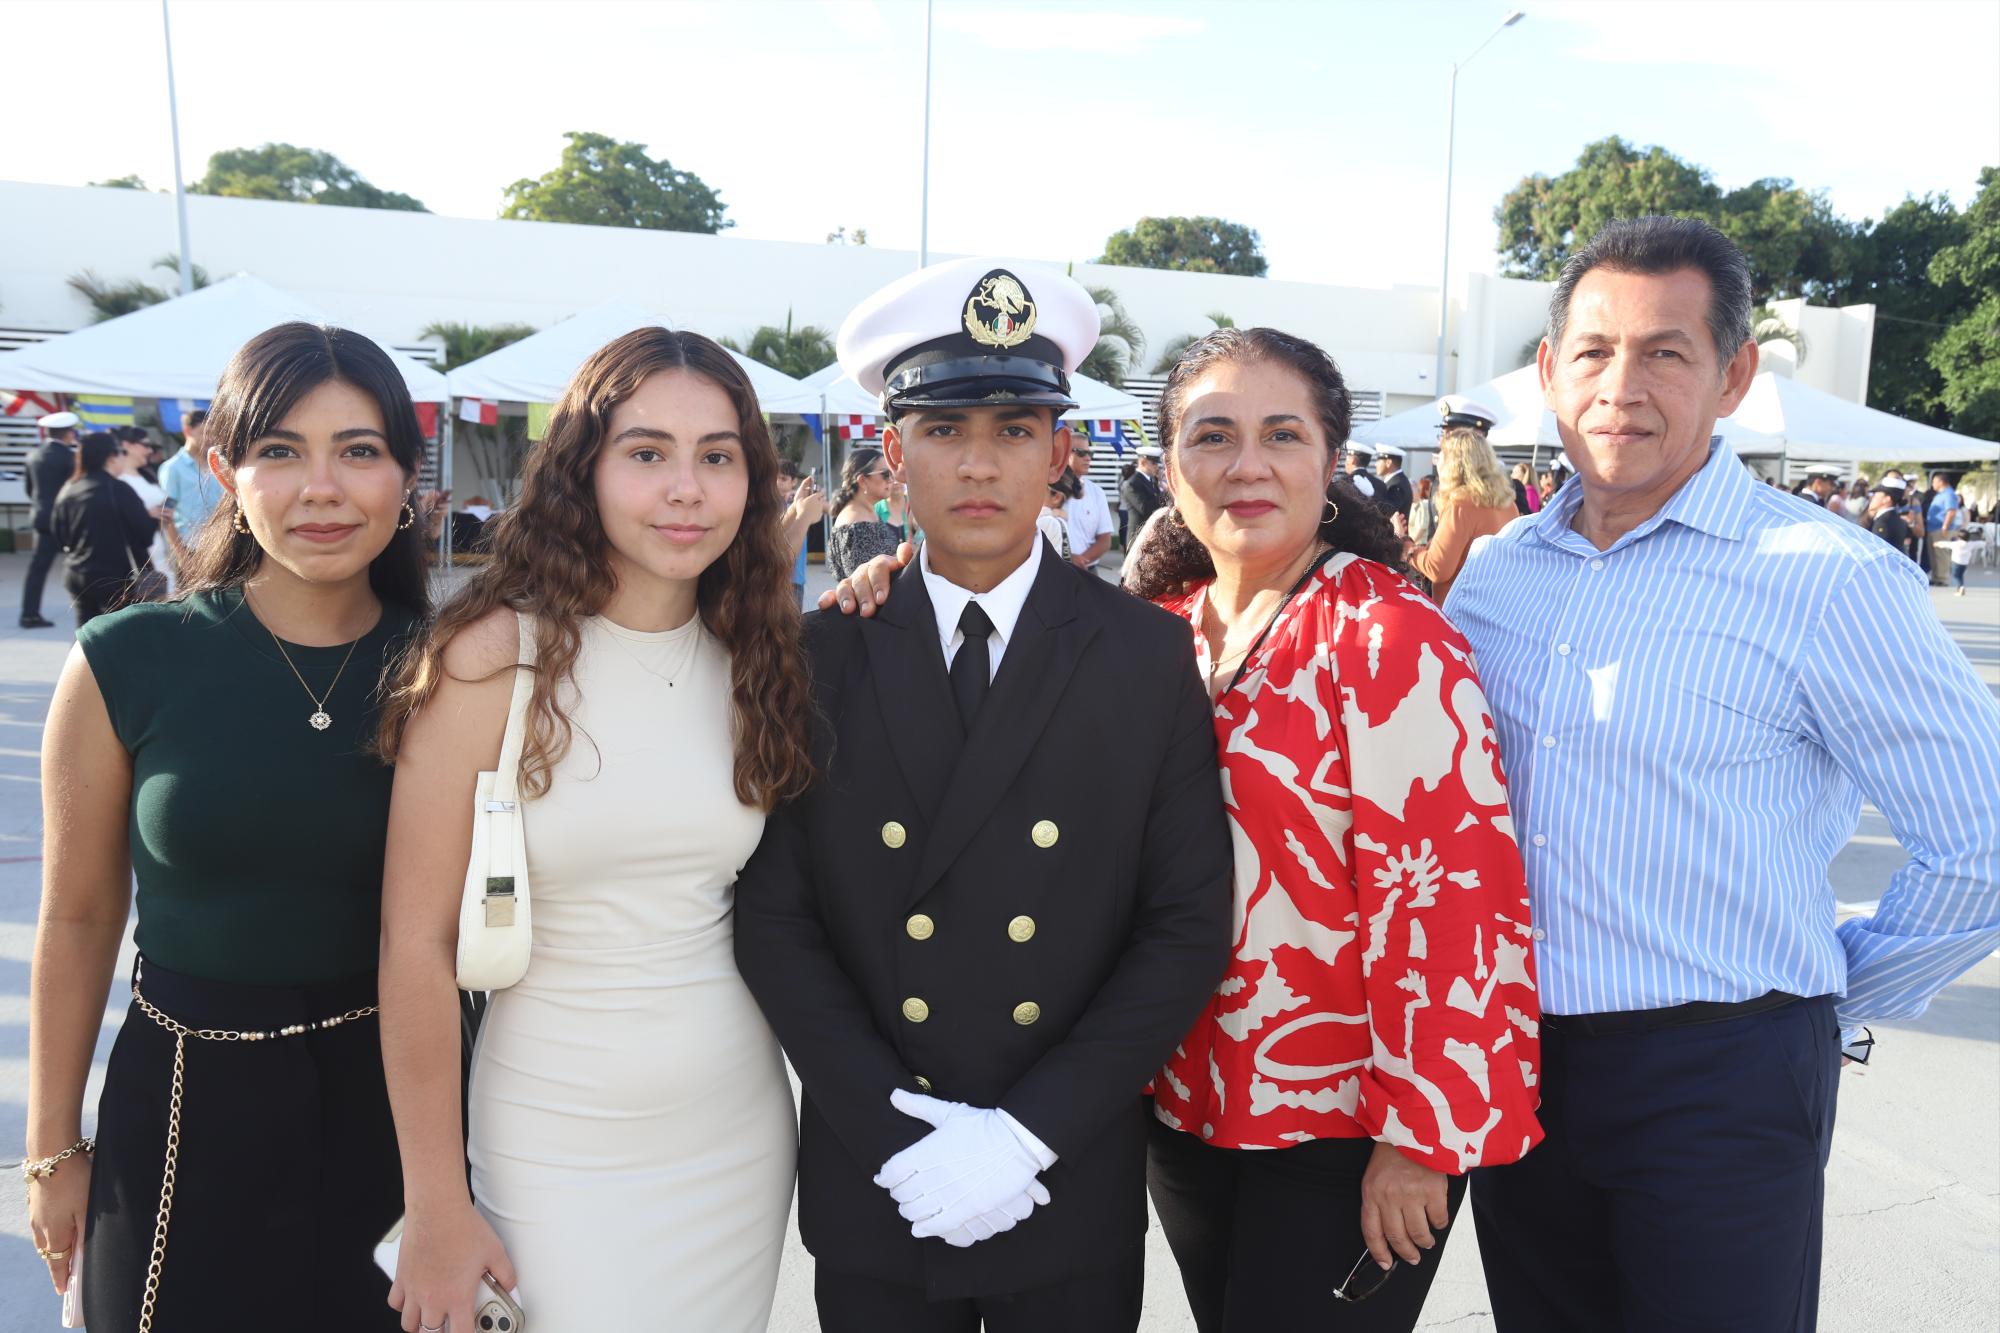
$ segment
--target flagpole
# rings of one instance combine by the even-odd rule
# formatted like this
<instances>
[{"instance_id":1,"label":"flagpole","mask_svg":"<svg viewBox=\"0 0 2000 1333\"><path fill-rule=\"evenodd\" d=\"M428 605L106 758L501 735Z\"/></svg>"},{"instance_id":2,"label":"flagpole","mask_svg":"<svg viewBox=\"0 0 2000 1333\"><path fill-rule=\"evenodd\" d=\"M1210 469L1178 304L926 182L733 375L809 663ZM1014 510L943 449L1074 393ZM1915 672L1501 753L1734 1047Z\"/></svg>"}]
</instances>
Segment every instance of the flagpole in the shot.
<instances>
[{"instance_id":1,"label":"flagpole","mask_svg":"<svg viewBox=\"0 0 2000 1333\"><path fill-rule=\"evenodd\" d=\"M932 88L932 60L933 0L926 0L925 19L925 45L921 179L919 269L928 266L928 191Z\"/></svg>"},{"instance_id":2,"label":"flagpole","mask_svg":"<svg viewBox=\"0 0 2000 1333\"><path fill-rule=\"evenodd\" d=\"M171 28L168 7L169 0L161 0L173 155L175 191L178 217L180 293L185 296L194 290L190 252L188 214L178 128L177 96L171 44Z\"/></svg>"}]
</instances>

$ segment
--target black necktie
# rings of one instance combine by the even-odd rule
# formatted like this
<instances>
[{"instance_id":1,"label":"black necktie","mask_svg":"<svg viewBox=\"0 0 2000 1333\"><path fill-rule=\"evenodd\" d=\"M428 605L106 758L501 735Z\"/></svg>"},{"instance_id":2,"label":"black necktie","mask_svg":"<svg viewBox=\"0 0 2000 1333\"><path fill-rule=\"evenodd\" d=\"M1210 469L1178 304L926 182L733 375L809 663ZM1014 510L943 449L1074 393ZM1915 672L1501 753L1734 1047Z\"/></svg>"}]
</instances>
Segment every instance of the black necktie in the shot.
<instances>
[{"instance_id":1,"label":"black necktie","mask_svg":"<svg viewBox=\"0 0 2000 1333\"><path fill-rule=\"evenodd\" d=\"M978 709L989 689L991 674L989 638L994 629L993 623L976 601L968 601L958 621L963 640L950 666L949 674L953 692L964 729L969 736Z\"/></svg>"}]
</instances>

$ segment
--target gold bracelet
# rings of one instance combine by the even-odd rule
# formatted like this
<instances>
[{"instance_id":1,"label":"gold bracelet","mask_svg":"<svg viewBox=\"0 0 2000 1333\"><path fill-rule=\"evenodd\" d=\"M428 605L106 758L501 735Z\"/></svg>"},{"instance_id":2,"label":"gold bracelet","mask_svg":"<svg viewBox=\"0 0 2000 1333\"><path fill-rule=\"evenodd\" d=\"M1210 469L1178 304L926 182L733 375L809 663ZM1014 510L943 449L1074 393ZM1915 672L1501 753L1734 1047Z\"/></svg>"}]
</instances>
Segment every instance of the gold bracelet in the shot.
<instances>
[{"instance_id":1,"label":"gold bracelet","mask_svg":"<svg viewBox=\"0 0 2000 1333\"><path fill-rule=\"evenodd\" d=\"M60 1163L80 1153L87 1155L95 1154L95 1139L87 1136L81 1138L57 1154L43 1159L24 1162L22 1167L24 1178L30 1182L54 1176Z\"/></svg>"}]
</instances>

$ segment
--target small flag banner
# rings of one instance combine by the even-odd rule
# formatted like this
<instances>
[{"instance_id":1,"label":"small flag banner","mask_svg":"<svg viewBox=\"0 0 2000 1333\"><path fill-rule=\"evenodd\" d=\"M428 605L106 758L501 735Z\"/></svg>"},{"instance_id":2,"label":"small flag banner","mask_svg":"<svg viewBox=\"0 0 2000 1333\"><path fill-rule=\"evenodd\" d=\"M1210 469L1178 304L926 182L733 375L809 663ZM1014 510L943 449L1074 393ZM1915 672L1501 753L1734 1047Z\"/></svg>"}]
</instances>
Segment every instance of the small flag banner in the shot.
<instances>
[{"instance_id":1,"label":"small flag banner","mask_svg":"<svg viewBox=\"0 0 2000 1333\"><path fill-rule=\"evenodd\" d=\"M874 440L878 438L878 426L877 419L871 416L857 415L842 415L835 418L839 425L839 437L844 440Z\"/></svg>"},{"instance_id":2,"label":"small flag banner","mask_svg":"<svg viewBox=\"0 0 2000 1333\"><path fill-rule=\"evenodd\" d=\"M208 411L211 400L177 399L159 399L157 404L161 425L165 431L176 434L185 434L185 415L194 410Z\"/></svg>"},{"instance_id":3,"label":"small flag banner","mask_svg":"<svg viewBox=\"0 0 2000 1333\"><path fill-rule=\"evenodd\" d=\"M417 402L413 405L422 436L426 439L434 439L438 437L440 416L438 404L433 402Z\"/></svg>"},{"instance_id":4,"label":"small flag banner","mask_svg":"<svg viewBox=\"0 0 2000 1333\"><path fill-rule=\"evenodd\" d=\"M103 429L134 425L134 402L132 398L101 395L76 395L73 399L72 408L85 424Z\"/></svg>"},{"instance_id":5,"label":"small flag banner","mask_svg":"<svg viewBox=\"0 0 2000 1333\"><path fill-rule=\"evenodd\" d=\"M547 403L531 403L527 403L527 438L532 442L539 441L546 437L554 405Z\"/></svg>"},{"instance_id":6,"label":"small flag banner","mask_svg":"<svg viewBox=\"0 0 2000 1333\"><path fill-rule=\"evenodd\" d=\"M1102 419L1088 419L1071 423L1073 427L1081 426L1093 442L1111 445L1115 453L1122 457L1125 450L1125 434L1122 424L1114 420Z\"/></svg>"},{"instance_id":7,"label":"small flag banner","mask_svg":"<svg viewBox=\"0 0 2000 1333\"><path fill-rule=\"evenodd\" d=\"M497 401L474 398L462 398L460 402L459 416L464 421L475 424L497 425L499 413L499 405Z\"/></svg>"},{"instance_id":8,"label":"small flag banner","mask_svg":"<svg viewBox=\"0 0 2000 1333\"><path fill-rule=\"evenodd\" d=\"M48 396L32 391L0 392L0 415L11 416L25 416L32 420L59 411L57 396Z\"/></svg>"}]
</instances>

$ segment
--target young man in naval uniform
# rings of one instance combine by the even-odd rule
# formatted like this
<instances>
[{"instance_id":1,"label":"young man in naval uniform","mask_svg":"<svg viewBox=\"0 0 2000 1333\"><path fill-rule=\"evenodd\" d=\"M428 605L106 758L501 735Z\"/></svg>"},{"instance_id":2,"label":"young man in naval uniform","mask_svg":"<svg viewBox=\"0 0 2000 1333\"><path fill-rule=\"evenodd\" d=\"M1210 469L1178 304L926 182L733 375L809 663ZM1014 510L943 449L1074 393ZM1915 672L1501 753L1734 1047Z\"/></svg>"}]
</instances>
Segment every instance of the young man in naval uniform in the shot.
<instances>
[{"instance_id":1,"label":"young man in naval uniform","mask_svg":"<svg viewBox=\"0 0 2000 1333\"><path fill-rule=\"evenodd\" d=\"M799 1229L815 1257L820 1327L832 1333L1116 1333L1137 1328L1142 1290L1148 1081L1193 1021L1227 964L1231 858L1207 704L1184 623L1067 564L1037 536L1036 517L1067 456L1068 376L1097 339L1096 303L1068 277L1040 269L965 259L913 273L861 304L838 335L842 366L884 401L888 462L902 471L925 545L874 618L808 615L805 635L822 723L816 786L776 812L737 885L737 963L802 1080ZM1138 781L1101 782L1104 755L1127 755ZM1167 723L1137 740L1121 722L1134 709Z\"/></svg>"}]
</instances>

